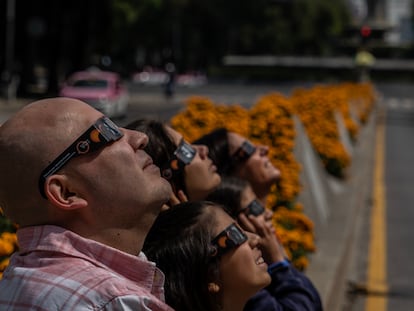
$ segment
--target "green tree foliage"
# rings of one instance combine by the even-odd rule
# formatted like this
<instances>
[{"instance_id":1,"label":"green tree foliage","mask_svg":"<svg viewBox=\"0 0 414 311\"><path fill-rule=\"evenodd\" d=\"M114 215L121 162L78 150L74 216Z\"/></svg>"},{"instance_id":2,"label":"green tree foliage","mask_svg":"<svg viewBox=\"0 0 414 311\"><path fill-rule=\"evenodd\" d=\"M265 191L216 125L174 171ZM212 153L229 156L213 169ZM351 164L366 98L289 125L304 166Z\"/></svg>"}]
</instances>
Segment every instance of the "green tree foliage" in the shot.
<instances>
[{"instance_id":1,"label":"green tree foliage","mask_svg":"<svg viewBox=\"0 0 414 311\"><path fill-rule=\"evenodd\" d=\"M91 65L102 65L103 56L111 56L110 68L127 75L148 65L162 68L166 62L175 61L178 71L195 70L207 70L221 65L223 57L230 54L253 55L257 54L278 55L334 55L336 39L347 25L349 19L345 0L161 0L74 0L70 1L48 0L16 1L16 38L15 60L21 76L20 88L27 91L36 81L35 68L43 67L48 74L48 93L56 93L60 82L70 73L76 70L81 70ZM27 25L34 20L40 20L44 26L43 34L31 35Z\"/></svg>"},{"instance_id":2,"label":"green tree foliage","mask_svg":"<svg viewBox=\"0 0 414 311\"><path fill-rule=\"evenodd\" d=\"M350 21L350 17L343 1L316 0L302 0L296 2L292 10L293 30L297 37L295 39L296 43L294 53L297 54L301 50L307 54L311 54L328 55L333 53L333 45L334 39L339 37Z\"/></svg>"},{"instance_id":3,"label":"green tree foliage","mask_svg":"<svg viewBox=\"0 0 414 311\"><path fill-rule=\"evenodd\" d=\"M229 54L274 54L284 55L288 54L331 55L335 53L335 40L349 23L349 15L344 1L318 0L293 0L280 3L267 0L211 0L207 1L201 0L118 0L112 2L113 26L111 34L112 52L124 60L129 60L129 66L140 66L147 64L162 66L164 62L174 60L183 69L197 69L219 64L223 56Z\"/></svg>"}]
</instances>

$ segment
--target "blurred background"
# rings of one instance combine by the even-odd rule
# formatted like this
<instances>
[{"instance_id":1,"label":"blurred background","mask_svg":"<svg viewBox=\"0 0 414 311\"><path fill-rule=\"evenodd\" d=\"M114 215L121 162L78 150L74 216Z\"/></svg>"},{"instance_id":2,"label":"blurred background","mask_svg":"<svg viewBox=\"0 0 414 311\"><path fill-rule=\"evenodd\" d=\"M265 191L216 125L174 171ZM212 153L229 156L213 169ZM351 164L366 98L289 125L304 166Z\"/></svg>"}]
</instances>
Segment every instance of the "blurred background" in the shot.
<instances>
[{"instance_id":1,"label":"blurred background","mask_svg":"<svg viewBox=\"0 0 414 311\"><path fill-rule=\"evenodd\" d=\"M355 71L355 61L357 53L362 50L374 56L375 62L369 59L372 79L409 79L414 68L411 61L414 57L413 34L413 0L403 0L211 0L207 1L195 0L34 0L30 1L14 0L1 0L0 5L0 79L2 88L20 95L52 95L57 93L62 82L72 73L92 66L118 72L124 78L139 83L157 81L157 73L165 72L167 64L173 64L175 72L186 77L201 77L200 84L207 77L212 80L241 78L246 81L305 80L344 80L357 79Z\"/></svg>"}]
</instances>

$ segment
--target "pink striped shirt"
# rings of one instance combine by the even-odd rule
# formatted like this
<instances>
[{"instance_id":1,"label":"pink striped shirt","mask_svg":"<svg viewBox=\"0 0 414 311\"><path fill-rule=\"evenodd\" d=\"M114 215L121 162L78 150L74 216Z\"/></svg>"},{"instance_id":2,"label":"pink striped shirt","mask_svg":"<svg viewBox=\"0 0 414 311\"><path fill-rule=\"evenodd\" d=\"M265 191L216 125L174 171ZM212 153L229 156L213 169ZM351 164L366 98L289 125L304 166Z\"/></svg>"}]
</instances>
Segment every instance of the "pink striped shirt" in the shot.
<instances>
[{"instance_id":1,"label":"pink striped shirt","mask_svg":"<svg viewBox=\"0 0 414 311\"><path fill-rule=\"evenodd\" d=\"M19 229L17 233L20 251L12 255L10 263L0 281L0 310L48 310L139 310L174 310L164 303L164 276L154 263L148 261L143 253L138 256L133 256L92 240L86 239L72 232L60 227L47 225Z\"/></svg>"}]
</instances>

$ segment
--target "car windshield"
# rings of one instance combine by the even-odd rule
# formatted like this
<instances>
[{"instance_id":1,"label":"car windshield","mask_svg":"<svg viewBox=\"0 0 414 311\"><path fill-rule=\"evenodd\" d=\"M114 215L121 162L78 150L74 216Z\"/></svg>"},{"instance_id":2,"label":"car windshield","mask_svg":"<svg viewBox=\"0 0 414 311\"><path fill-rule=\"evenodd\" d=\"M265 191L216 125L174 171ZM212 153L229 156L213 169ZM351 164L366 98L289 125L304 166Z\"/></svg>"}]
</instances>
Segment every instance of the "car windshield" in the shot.
<instances>
[{"instance_id":1,"label":"car windshield","mask_svg":"<svg viewBox=\"0 0 414 311\"><path fill-rule=\"evenodd\" d=\"M108 81L104 80L88 79L89 80L84 79L86 80L77 80L72 82L71 84L73 87L92 88L107 88L108 84Z\"/></svg>"}]
</instances>

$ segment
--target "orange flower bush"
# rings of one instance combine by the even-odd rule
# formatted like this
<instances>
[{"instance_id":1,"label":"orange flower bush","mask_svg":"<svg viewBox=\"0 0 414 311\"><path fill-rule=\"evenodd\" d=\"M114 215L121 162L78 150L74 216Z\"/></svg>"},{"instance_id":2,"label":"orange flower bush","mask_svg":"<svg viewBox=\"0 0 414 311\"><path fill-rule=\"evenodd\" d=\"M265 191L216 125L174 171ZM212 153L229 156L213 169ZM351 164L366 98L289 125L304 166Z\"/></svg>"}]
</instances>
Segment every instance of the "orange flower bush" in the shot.
<instances>
[{"instance_id":1,"label":"orange flower bush","mask_svg":"<svg viewBox=\"0 0 414 311\"><path fill-rule=\"evenodd\" d=\"M350 110L356 120L362 124L365 124L373 108L378 96L374 89L373 85L370 83L362 83L358 84L352 83L344 83L342 87L346 90L348 102L350 106Z\"/></svg>"},{"instance_id":2,"label":"orange flower bush","mask_svg":"<svg viewBox=\"0 0 414 311\"><path fill-rule=\"evenodd\" d=\"M287 253L298 270L304 270L308 265L308 255L315 251L313 228L314 227L313 223L302 211L294 209L288 209L284 207L280 207L274 214L274 220L277 226L277 235L284 246Z\"/></svg>"},{"instance_id":3,"label":"orange flower bush","mask_svg":"<svg viewBox=\"0 0 414 311\"><path fill-rule=\"evenodd\" d=\"M4 270L7 266L9 262L9 258L11 254L17 250L17 243L16 230L16 226L11 223L3 214L1 207L0 210L0 279Z\"/></svg>"},{"instance_id":4,"label":"orange flower bush","mask_svg":"<svg viewBox=\"0 0 414 311\"><path fill-rule=\"evenodd\" d=\"M341 104L341 95L336 95L328 86L317 86L309 90L298 89L293 92L292 99L296 112L304 126L311 142L316 151L319 155L327 171L333 175L339 177L344 177L345 170L350 164L351 159L340 139L335 113L338 109L338 103Z\"/></svg>"},{"instance_id":5,"label":"orange flower bush","mask_svg":"<svg viewBox=\"0 0 414 311\"><path fill-rule=\"evenodd\" d=\"M375 101L375 94L371 84L342 83L344 84L321 86L316 86L309 90L299 89L294 90L291 100L293 101L294 111L300 118L305 127L310 140L317 153L318 153L327 171L334 176L341 178L345 177L347 168L351 162L351 158L341 141L335 113L339 112L343 118L345 127L352 141L355 142L359 131L359 123L364 124L366 121ZM351 109L356 113L356 116L352 116Z\"/></svg>"},{"instance_id":6,"label":"orange flower bush","mask_svg":"<svg viewBox=\"0 0 414 311\"><path fill-rule=\"evenodd\" d=\"M183 135L186 140L192 141L213 130L219 127L225 127L242 135L247 137L249 126L249 114L247 110L239 105L227 106L213 103L210 99L203 97L191 97L186 100L186 109L182 112L174 116L170 121L171 126Z\"/></svg>"}]
</instances>

